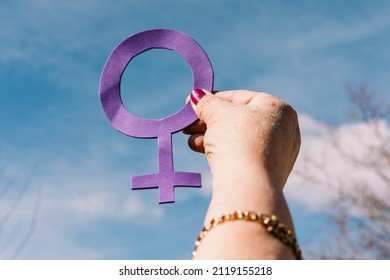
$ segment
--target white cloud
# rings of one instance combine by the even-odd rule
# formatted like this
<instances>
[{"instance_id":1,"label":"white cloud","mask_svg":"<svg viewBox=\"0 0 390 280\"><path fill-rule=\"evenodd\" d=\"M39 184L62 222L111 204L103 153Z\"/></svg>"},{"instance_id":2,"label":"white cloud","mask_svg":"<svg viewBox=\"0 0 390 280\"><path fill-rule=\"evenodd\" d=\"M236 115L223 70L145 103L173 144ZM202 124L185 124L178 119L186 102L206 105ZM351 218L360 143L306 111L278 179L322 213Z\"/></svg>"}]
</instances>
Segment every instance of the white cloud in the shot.
<instances>
[{"instance_id":1,"label":"white cloud","mask_svg":"<svg viewBox=\"0 0 390 280\"><path fill-rule=\"evenodd\" d=\"M110 216L114 214L112 205L114 205L113 197L108 193L99 192L81 196L71 197L66 203L66 208L71 212L76 213L76 215L82 218L93 218L105 216Z\"/></svg>"},{"instance_id":2,"label":"white cloud","mask_svg":"<svg viewBox=\"0 0 390 280\"><path fill-rule=\"evenodd\" d=\"M107 217L112 219L142 217L142 222L146 222L145 218L150 219L160 219L164 217L164 210L160 207L153 207L144 202L141 198L137 196L134 192L130 194L126 200L111 193L99 191L98 192L90 193L83 195L78 195L70 197L65 201L65 206L68 212L72 215L76 215L78 219L83 222L87 222L96 219Z\"/></svg>"},{"instance_id":3,"label":"white cloud","mask_svg":"<svg viewBox=\"0 0 390 280\"><path fill-rule=\"evenodd\" d=\"M388 187L378 175L377 170L389 173L389 165L380 153L379 146L389 149L389 146L381 141L390 139L390 128L388 123L383 120L376 121L374 126L378 129L373 129L374 124L365 122L340 125L330 132L323 123L318 122L307 116L302 116L300 120L302 131L302 144L300 154L285 189L287 195L290 199L298 201L314 210L324 210L332 199L338 196L339 190L352 191L357 187L365 184L374 192L379 195L388 194ZM307 180L307 178L313 179L313 181ZM365 165L359 164L364 161Z\"/></svg>"},{"instance_id":4,"label":"white cloud","mask_svg":"<svg viewBox=\"0 0 390 280\"><path fill-rule=\"evenodd\" d=\"M146 204L140 199L135 196L130 196L125 202L121 211L120 212L120 216L124 217L125 218L137 216L141 216L146 219L151 218L157 219L165 217L164 216L164 212L162 208L160 207L150 207Z\"/></svg>"}]
</instances>

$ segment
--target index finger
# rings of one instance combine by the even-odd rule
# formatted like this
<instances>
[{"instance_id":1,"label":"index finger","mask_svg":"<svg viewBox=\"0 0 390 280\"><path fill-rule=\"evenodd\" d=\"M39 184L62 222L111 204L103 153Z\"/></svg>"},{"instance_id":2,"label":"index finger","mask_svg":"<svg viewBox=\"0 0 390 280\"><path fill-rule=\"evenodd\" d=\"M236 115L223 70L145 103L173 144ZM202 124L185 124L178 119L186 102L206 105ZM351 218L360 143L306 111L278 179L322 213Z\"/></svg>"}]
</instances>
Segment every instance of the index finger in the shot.
<instances>
[{"instance_id":1,"label":"index finger","mask_svg":"<svg viewBox=\"0 0 390 280\"><path fill-rule=\"evenodd\" d=\"M220 91L215 93L215 95L221 98L230 102L235 103L246 105L251 103L252 99L256 97L267 98L275 98L275 97L269 94L262 92L258 92L243 90L232 90L228 91Z\"/></svg>"}]
</instances>

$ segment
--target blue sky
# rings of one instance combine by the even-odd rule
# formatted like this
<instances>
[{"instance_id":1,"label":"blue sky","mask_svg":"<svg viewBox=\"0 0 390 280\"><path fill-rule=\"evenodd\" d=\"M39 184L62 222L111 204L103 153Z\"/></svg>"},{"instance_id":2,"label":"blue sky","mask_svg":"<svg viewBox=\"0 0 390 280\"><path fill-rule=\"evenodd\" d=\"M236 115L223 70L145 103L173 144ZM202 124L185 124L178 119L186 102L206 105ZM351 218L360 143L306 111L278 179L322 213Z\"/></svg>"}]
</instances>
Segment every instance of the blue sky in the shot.
<instances>
[{"instance_id":1,"label":"blue sky","mask_svg":"<svg viewBox=\"0 0 390 280\"><path fill-rule=\"evenodd\" d=\"M338 126L346 125L349 105L344 86L366 83L382 98L387 98L390 67L390 3L386 1L205 1L91 1L49 1L17 1L1 0L0 8L0 214L0 258L11 258L28 234L32 215L40 193L39 214L33 235L18 257L24 259L190 259L194 241L201 227L210 196L210 177L205 159L187 148L186 137L180 134L174 136L175 170L202 172L203 189L177 189L175 204L157 205L157 190L133 191L129 189L130 176L157 172L157 148L155 140L134 139L123 135L111 127L103 112L98 95L100 73L111 50L126 37L143 30L155 28L177 29L192 36L207 53L214 68L216 89L245 89L268 92L284 99L292 105L301 116L303 139L323 123ZM151 50L134 59L125 72L122 83L122 95L126 108L135 115L150 118L159 118L175 112L181 107L192 86L191 72L184 60L175 53L164 50ZM293 180L285 187L303 250L310 245L312 229L324 222L326 210L300 197L294 189L295 184ZM26 193L9 218L7 213L25 186ZM321 197L322 193L313 191L313 196Z\"/></svg>"}]
</instances>

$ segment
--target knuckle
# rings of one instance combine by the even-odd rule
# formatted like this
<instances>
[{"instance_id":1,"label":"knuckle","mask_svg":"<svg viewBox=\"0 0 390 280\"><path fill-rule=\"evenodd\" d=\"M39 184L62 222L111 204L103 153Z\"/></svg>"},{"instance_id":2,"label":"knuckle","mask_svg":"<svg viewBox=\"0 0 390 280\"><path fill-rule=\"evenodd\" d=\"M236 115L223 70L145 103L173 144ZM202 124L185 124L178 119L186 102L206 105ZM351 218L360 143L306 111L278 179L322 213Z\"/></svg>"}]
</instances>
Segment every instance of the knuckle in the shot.
<instances>
[{"instance_id":1,"label":"knuckle","mask_svg":"<svg viewBox=\"0 0 390 280\"><path fill-rule=\"evenodd\" d=\"M279 110L285 115L289 118L296 120L297 120L297 113L291 105L281 100L279 102Z\"/></svg>"}]
</instances>

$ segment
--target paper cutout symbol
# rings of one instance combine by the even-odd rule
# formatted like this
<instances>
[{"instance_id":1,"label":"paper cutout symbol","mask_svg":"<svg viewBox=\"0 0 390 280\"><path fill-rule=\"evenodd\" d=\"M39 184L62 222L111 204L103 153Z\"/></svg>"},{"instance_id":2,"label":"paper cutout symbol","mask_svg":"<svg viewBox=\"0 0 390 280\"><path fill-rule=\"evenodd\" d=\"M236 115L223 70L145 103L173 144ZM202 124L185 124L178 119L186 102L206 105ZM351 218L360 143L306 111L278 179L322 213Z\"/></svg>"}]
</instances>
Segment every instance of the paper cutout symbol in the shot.
<instances>
[{"instance_id":1,"label":"paper cutout symbol","mask_svg":"<svg viewBox=\"0 0 390 280\"><path fill-rule=\"evenodd\" d=\"M140 189L159 188L159 203L167 203L174 202L174 187L201 187L201 174L188 172L175 172L173 165L172 142L172 134L181 130L198 119L189 102L177 112L161 119L143 119L132 115L125 109L120 96L120 86L122 74L130 61L136 56L148 50L156 48L172 50L178 53L187 61L191 68L193 76L193 87L206 89L212 92L213 84L213 70L210 62L205 52L192 38L182 32L166 29L154 29L138 33L122 41L111 53L103 69L100 81L100 98L105 113L114 128L127 135L139 138L158 138L159 173L132 177L132 189Z\"/></svg>"}]
</instances>

